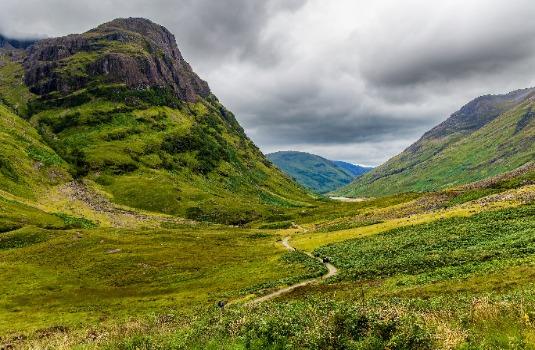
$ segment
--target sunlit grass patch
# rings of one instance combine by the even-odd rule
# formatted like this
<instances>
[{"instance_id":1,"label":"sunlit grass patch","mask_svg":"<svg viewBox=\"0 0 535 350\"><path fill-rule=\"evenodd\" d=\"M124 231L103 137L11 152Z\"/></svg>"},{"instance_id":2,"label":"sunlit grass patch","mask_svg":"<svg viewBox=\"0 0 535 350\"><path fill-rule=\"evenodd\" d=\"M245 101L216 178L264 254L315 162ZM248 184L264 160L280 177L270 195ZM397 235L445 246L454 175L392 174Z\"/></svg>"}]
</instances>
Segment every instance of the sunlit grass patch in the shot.
<instances>
[{"instance_id":1,"label":"sunlit grass patch","mask_svg":"<svg viewBox=\"0 0 535 350\"><path fill-rule=\"evenodd\" d=\"M110 323L118 322L132 316L142 317L153 312L176 312L190 314L196 310L214 305L220 300L229 301L261 288L274 287L273 280L282 283L309 276L311 267L299 259L281 258L286 251L276 241L276 237L249 230L200 227L188 227L172 230L128 230L104 229L53 231L30 227L0 236L0 334L29 330L59 325L71 327L95 325L103 320Z\"/></svg>"}]
</instances>

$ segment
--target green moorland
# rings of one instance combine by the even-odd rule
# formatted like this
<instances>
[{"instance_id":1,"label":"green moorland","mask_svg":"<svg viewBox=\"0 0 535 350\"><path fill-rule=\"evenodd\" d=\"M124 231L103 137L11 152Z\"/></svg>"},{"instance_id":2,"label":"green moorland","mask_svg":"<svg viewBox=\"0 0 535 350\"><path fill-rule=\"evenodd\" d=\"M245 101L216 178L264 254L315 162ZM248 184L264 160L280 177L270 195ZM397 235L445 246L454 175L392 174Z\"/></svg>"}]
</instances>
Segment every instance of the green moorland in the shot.
<instances>
[{"instance_id":1,"label":"green moorland","mask_svg":"<svg viewBox=\"0 0 535 350\"><path fill-rule=\"evenodd\" d=\"M27 88L23 81L24 71L21 64L16 62L15 58L7 54L0 51L0 101L10 107L19 115L26 116L28 112L28 107L27 102L35 97Z\"/></svg>"},{"instance_id":2,"label":"green moorland","mask_svg":"<svg viewBox=\"0 0 535 350\"><path fill-rule=\"evenodd\" d=\"M535 238L534 169L528 165L521 171L472 185L435 193L388 197L356 203L318 202L315 208L289 208L284 220L292 223L291 229L241 229L214 225L161 223L162 228L69 228L66 220L60 229L45 229L28 226L0 236L0 259L3 279L0 313L2 341L23 348L198 349L332 348L339 349L530 348L535 342L535 330L530 323L535 314L535 298L532 292L533 261L532 242ZM301 253L286 253L278 240L288 235L295 246L313 236L313 244L302 245L319 256L328 256L341 272L328 281L302 288L272 301L254 305L246 304L253 296L324 273L321 264ZM223 311L215 305L221 299L229 303ZM260 219L255 225L261 226L267 223ZM371 230L362 236L361 229Z\"/></svg>"},{"instance_id":3,"label":"green moorland","mask_svg":"<svg viewBox=\"0 0 535 350\"><path fill-rule=\"evenodd\" d=\"M48 187L62 183L70 179L66 162L53 151L42 139L36 130L31 127L29 123L13 113L10 109L0 103L0 142L2 146L2 151L0 155L0 189L11 194L26 198L36 199L36 194L41 193Z\"/></svg>"},{"instance_id":4,"label":"green moorland","mask_svg":"<svg viewBox=\"0 0 535 350\"><path fill-rule=\"evenodd\" d=\"M194 312L205 309L221 300L240 299L274 286L287 284L322 273L322 265L311 258L295 253L287 253L269 234L247 230L208 227L201 225L181 228L150 230L100 229L55 230L26 227L3 234L0 238L0 268L2 279L0 286L0 335L18 330L37 331L60 325L67 328L93 327L153 314L174 314L181 317L191 317Z\"/></svg>"}]
</instances>

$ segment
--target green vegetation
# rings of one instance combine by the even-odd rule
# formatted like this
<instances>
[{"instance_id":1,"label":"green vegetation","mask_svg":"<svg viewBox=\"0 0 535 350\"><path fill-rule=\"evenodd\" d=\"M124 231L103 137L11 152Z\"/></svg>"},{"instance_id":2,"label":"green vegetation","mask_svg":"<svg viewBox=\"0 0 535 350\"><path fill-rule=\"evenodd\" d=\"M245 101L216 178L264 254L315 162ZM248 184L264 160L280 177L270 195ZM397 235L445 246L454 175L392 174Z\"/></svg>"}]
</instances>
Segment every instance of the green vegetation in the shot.
<instances>
[{"instance_id":1,"label":"green vegetation","mask_svg":"<svg viewBox=\"0 0 535 350\"><path fill-rule=\"evenodd\" d=\"M337 191L333 194L347 196L375 196L412 191L432 191L477 181L515 169L535 158L534 140L535 136L535 119L532 112L535 103L524 89L507 95L487 97L491 107L473 107L473 112L470 105L477 103L479 99L472 102L456 113L447 121L429 132L420 140L403 152L346 187ZM477 123L467 127L464 123ZM516 95L525 95L522 99ZM464 112L468 108L470 112Z\"/></svg>"},{"instance_id":2,"label":"green vegetation","mask_svg":"<svg viewBox=\"0 0 535 350\"><path fill-rule=\"evenodd\" d=\"M59 217L36 208L16 201L7 199L0 196L0 233L17 229L29 225L33 225L44 228L54 228L59 229L65 227L65 222Z\"/></svg>"},{"instance_id":3,"label":"green vegetation","mask_svg":"<svg viewBox=\"0 0 535 350\"><path fill-rule=\"evenodd\" d=\"M483 212L467 218L451 218L415 226L395 229L388 232L317 249L315 253L322 256L329 256L335 265L340 267L343 271L340 278L359 279L379 278L396 274L415 275L420 283L431 280L448 279L460 276L464 277L471 272L479 272L481 268L490 269L523 262L532 256L535 251L531 244L535 238L535 205L502 210Z\"/></svg>"},{"instance_id":4,"label":"green vegetation","mask_svg":"<svg viewBox=\"0 0 535 350\"><path fill-rule=\"evenodd\" d=\"M220 112L222 107L214 100L190 104L180 103L176 108L161 106L147 107L153 103L151 94L147 96L136 93L148 105L134 107L128 104L110 101L106 98L100 97L103 93L100 88L84 92L90 102L70 107L63 106L49 109L43 105L33 105L33 111L40 111L32 116L31 121L60 156L70 164L73 176L90 178L100 185L102 190L111 194L113 201L136 208L186 217L193 219L231 224L243 224L273 212L273 207L306 206L306 193L264 161L262 155L232 122L228 122Z\"/></svg>"},{"instance_id":5,"label":"green vegetation","mask_svg":"<svg viewBox=\"0 0 535 350\"><path fill-rule=\"evenodd\" d=\"M519 98L518 92L506 96L481 98L476 105L466 107L399 156L340 192L346 194L379 196L356 202L339 202L311 194L275 168L251 142L237 122L184 63L173 72L190 79L195 88L180 92L175 85L134 87L100 71L103 60L112 58L136 72L136 64L156 57L162 65L169 55L150 37L167 38L166 32L135 34L128 27L161 28L141 19L118 20L83 34L89 44L49 66L52 75L29 83L41 96L32 95L22 82L21 56L0 57L0 348L164 349L535 349L535 178L532 99ZM328 186L322 173L313 186ZM321 160L317 169L331 168Z\"/></svg>"},{"instance_id":6,"label":"green vegetation","mask_svg":"<svg viewBox=\"0 0 535 350\"><path fill-rule=\"evenodd\" d=\"M263 224L258 228L263 229L286 229L292 227L292 222L290 221L281 221L283 222L279 222L267 223Z\"/></svg>"},{"instance_id":7,"label":"green vegetation","mask_svg":"<svg viewBox=\"0 0 535 350\"><path fill-rule=\"evenodd\" d=\"M298 247L311 236L318 245L315 254L329 257L340 270L339 275L323 283L299 289L277 300L254 306L243 305L253 294L261 295L273 289L325 274L325 267L302 252L284 252L277 232L191 224L167 225L173 229L103 229L49 230L27 227L2 234L0 238L0 268L6 277L0 303L0 326L7 342L32 347L49 346L70 348L82 344L89 348L130 349L154 349L227 348L231 349L298 348L401 348L514 348L519 344L528 348L534 333L528 321L535 313L535 300L529 290L534 276L532 251L534 207L532 201L532 167L466 187L431 194L408 194L352 203L317 202L314 208L288 208L285 214L272 214L258 225L297 223L280 234L292 234L291 244ZM65 220L51 214L60 229L68 227L71 214ZM347 241L353 230L370 230L369 234ZM340 243L327 245L333 234L341 236ZM222 311L216 304L220 301L230 302ZM26 340L13 340L22 331ZM490 196L480 197L490 188Z\"/></svg>"},{"instance_id":8,"label":"green vegetation","mask_svg":"<svg viewBox=\"0 0 535 350\"><path fill-rule=\"evenodd\" d=\"M164 312L189 315L221 300L244 297L248 293L266 287L266 281L288 281L295 276L308 276L319 268L300 257L283 255L283 249L275 245L273 238L260 236L253 231L219 228L199 227L170 230L124 230L104 229L56 231L28 227L0 235L0 268L2 279L0 290L0 334L41 329L60 324L64 327L77 327L80 323L85 326L110 323L129 318Z\"/></svg>"},{"instance_id":9,"label":"green vegetation","mask_svg":"<svg viewBox=\"0 0 535 350\"><path fill-rule=\"evenodd\" d=\"M350 183L355 177L363 174L372 169L353 165L348 163L331 161L316 155L302 152L288 151L283 151L269 154L268 153L267 158L272 161L275 165L289 176L293 178L302 185L318 193L327 193Z\"/></svg>"},{"instance_id":10,"label":"green vegetation","mask_svg":"<svg viewBox=\"0 0 535 350\"><path fill-rule=\"evenodd\" d=\"M16 61L16 58L9 55L0 53L0 102L11 108L14 112L25 117L28 113L28 105L29 101L35 98L23 81L24 72L21 63Z\"/></svg>"},{"instance_id":11,"label":"green vegetation","mask_svg":"<svg viewBox=\"0 0 535 350\"><path fill-rule=\"evenodd\" d=\"M0 104L0 144L2 144L2 152L0 156L0 189L15 195L27 198L36 198L35 195L42 192L51 186L68 180L67 165L52 149L45 144L41 137L30 124L16 115L4 105Z\"/></svg>"},{"instance_id":12,"label":"green vegetation","mask_svg":"<svg viewBox=\"0 0 535 350\"><path fill-rule=\"evenodd\" d=\"M55 215L62 219L64 223L66 228L77 228L88 229L98 227L95 223L90 220L83 218L76 217L63 213L54 213L54 215Z\"/></svg>"},{"instance_id":13,"label":"green vegetation","mask_svg":"<svg viewBox=\"0 0 535 350\"><path fill-rule=\"evenodd\" d=\"M121 95L126 93L124 87L99 87L81 93L87 97L80 99L81 104L63 102L37 101L32 104L33 115L31 121L57 153L69 163L74 177L85 177L98 183L104 191L110 193L114 202L136 208L186 217L193 219L231 224L244 224L272 212L272 207L307 206L307 194L267 163L259 151L228 118L221 113L222 108L215 99L189 104L171 98L155 100L158 95L153 90L138 91L133 95L139 102L132 103L133 99L125 99L129 103L114 102L122 99ZM112 99L104 98L106 89L116 89Z\"/></svg>"}]
</instances>

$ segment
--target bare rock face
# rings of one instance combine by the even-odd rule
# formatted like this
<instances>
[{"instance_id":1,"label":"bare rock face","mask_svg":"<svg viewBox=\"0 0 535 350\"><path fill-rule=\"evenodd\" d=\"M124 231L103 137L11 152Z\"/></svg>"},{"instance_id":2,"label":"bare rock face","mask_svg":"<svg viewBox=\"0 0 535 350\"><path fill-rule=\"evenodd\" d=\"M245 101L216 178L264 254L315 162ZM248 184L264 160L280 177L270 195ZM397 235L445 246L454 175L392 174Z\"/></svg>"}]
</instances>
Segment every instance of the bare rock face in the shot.
<instances>
[{"instance_id":1,"label":"bare rock face","mask_svg":"<svg viewBox=\"0 0 535 350\"><path fill-rule=\"evenodd\" d=\"M35 94L46 95L55 92L67 94L82 88L95 81L106 83L123 83L132 88L158 87L171 89L176 96L186 101L192 102L211 93L208 84L197 76L182 56L178 48L174 37L167 29L148 20L140 18L130 18L113 20L83 34L77 34L58 38L42 40L30 47L24 66L26 71L25 82Z\"/></svg>"}]
</instances>

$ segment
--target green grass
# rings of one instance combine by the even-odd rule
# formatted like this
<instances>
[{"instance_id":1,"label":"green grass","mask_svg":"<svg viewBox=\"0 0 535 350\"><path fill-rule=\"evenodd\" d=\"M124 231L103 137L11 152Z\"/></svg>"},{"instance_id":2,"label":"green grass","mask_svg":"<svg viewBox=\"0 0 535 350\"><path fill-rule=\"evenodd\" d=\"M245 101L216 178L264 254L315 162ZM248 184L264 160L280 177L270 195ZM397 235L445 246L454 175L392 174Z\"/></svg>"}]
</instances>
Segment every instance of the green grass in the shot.
<instances>
[{"instance_id":1,"label":"green grass","mask_svg":"<svg viewBox=\"0 0 535 350\"><path fill-rule=\"evenodd\" d=\"M8 106L16 113L25 117L28 113L28 102L37 97L31 93L23 81L24 71L21 63L15 61L7 55L0 54L0 101Z\"/></svg>"},{"instance_id":2,"label":"green grass","mask_svg":"<svg viewBox=\"0 0 535 350\"><path fill-rule=\"evenodd\" d=\"M77 217L72 216L64 213L59 212L59 213L52 214L62 219L64 223L66 228L74 228L89 229L97 227L98 225L93 222L92 221L85 218Z\"/></svg>"},{"instance_id":3,"label":"green grass","mask_svg":"<svg viewBox=\"0 0 535 350\"><path fill-rule=\"evenodd\" d=\"M420 275L421 282L467 276L471 271L478 272L480 267L487 269L516 263L532 256L535 250L535 206L525 206L495 211L483 212L467 218L450 218L415 226L395 229L385 233L323 247L314 252L319 255L331 257L334 264L343 270L340 278L354 280L386 277L398 274L413 275Z\"/></svg>"},{"instance_id":4,"label":"green grass","mask_svg":"<svg viewBox=\"0 0 535 350\"><path fill-rule=\"evenodd\" d=\"M29 225L33 225L44 228L64 228L65 224L64 220L57 216L43 211L31 206L21 203L17 201L8 199L0 196L0 232L10 231L16 229Z\"/></svg>"},{"instance_id":5,"label":"green grass","mask_svg":"<svg viewBox=\"0 0 535 350\"><path fill-rule=\"evenodd\" d=\"M329 256L340 271L339 276L324 283L300 289L275 301L252 307L239 303L251 293L264 294L270 289L321 275L326 271L319 262L300 252L286 252L276 240L281 236L275 231L241 229L218 226L169 225L170 229L82 229L58 231L27 227L0 235L0 271L7 282L0 289L0 334L25 334L29 337L21 343L31 347L47 346L71 348L84 343L87 348L132 349L185 349L344 348L453 348L482 348L513 348L519 344L529 348L535 336L525 318L535 314L535 298L529 293L535 273L532 247L535 207L531 204L496 210L487 205L472 213L473 203L464 209L468 217L449 217L444 214L461 210L451 202L456 199L465 206L467 198L480 198L482 186L474 188L427 195L410 194L355 203L319 202L312 208L289 208L285 214L272 214L266 224L296 221L314 231L292 235L291 243L298 246L300 236L326 236L383 225L386 232L321 247L315 253ZM355 219L355 214L365 218L384 217L388 222L347 229L343 226ZM399 227L415 212L428 216L429 223ZM503 183L527 184L508 178L487 186L506 187ZM222 312L214 305L220 300L233 301ZM438 203L438 213L429 208L430 202Z\"/></svg>"},{"instance_id":6,"label":"green grass","mask_svg":"<svg viewBox=\"0 0 535 350\"><path fill-rule=\"evenodd\" d=\"M150 320L108 330L104 341L89 342L84 345L88 348L128 349L342 349L533 349L533 338L535 334L529 320L534 316L535 306L533 292L523 291L500 296L492 295L482 298L466 296L428 300L409 299L403 300L370 299L363 301L328 299L316 296L306 299L290 299L280 302L269 303L253 308L229 308L224 311L213 309L202 316L186 323L172 314L157 316ZM65 345L65 333L60 330L50 330L44 340L36 340L34 344L49 344ZM76 335L83 339L83 334Z\"/></svg>"},{"instance_id":7,"label":"green grass","mask_svg":"<svg viewBox=\"0 0 535 350\"><path fill-rule=\"evenodd\" d=\"M262 229L286 229L292 227L292 225L293 225L291 221L283 221L279 222L275 222L262 224L259 228Z\"/></svg>"},{"instance_id":8,"label":"green grass","mask_svg":"<svg viewBox=\"0 0 535 350\"><path fill-rule=\"evenodd\" d=\"M283 283L308 276L318 268L301 257L283 255L284 251L271 236L259 235L255 231L188 227L184 229L135 231L106 229L55 231L28 227L0 235L0 268L2 279L0 286L0 334L24 332L60 325L70 327L97 325L101 323L115 324L131 317L143 317L151 313L174 313L191 315L197 310L209 308L218 301L244 297L246 293L268 287L265 283L279 280Z\"/></svg>"},{"instance_id":9,"label":"green grass","mask_svg":"<svg viewBox=\"0 0 535 350\"><path fill-rule=\"evenodd\" d=\"M70 177L67 171L67 165L51 148L46 145L40 136L30 124L16 115L5 105L0 104L0 142L2 146L2 152L0 156L0 189L18 196L35 199L36 195L44 191L51 186L67 181Z\"/></svg>"}]
</instances>

